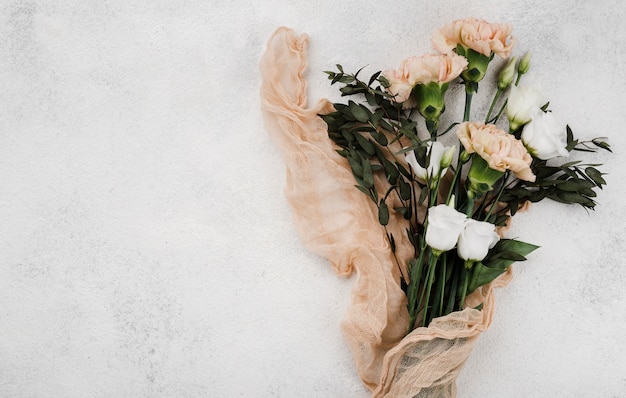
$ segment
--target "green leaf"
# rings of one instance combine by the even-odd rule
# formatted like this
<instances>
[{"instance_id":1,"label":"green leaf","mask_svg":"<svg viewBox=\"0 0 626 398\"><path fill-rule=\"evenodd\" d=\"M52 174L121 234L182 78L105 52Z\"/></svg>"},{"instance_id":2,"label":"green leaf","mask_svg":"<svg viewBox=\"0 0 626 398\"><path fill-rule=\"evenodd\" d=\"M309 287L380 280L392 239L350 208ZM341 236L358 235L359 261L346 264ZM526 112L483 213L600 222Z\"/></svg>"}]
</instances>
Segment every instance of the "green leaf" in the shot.
<instances>
[{"instance_id":1,"label":"green leaf","mask_svg":"<svg viewBox=\"0 0 626 398\"><path fill-rule=\"evenodd\" d=\"M567 143L566 150L568 151L572 151L578 144L578 140L574 139L573 133L569 125L567 125L566 128L567 139Z\"/></svg>"},{"instance_id":2,"label":"green leaf","mask_svg":"<svg viewBox=\"0 0 626 398\"><path fill-rule=\"evenodd\" d=\"M377 99L376 95L369 91L365 92L365 97L369 105L374 107L374 106L378 105Z\"/></svg>"},{"instance_id":3,"label":"green leaf","mask_svg":"<svg viewBox=\"0 0 626 398\"><path fill-rule=\"evenodd\" d=\"M606 181L605 180L602 176L604 174L600 172L600 171L593 167L586 167L585 172L589 178L591 178L596 185L597 186L601 188L603 186L601 185L606 185Z\"/></svg>"},{"instance_id":4,"label":"green leaf","mask_svg":"<svg viewBox=\"0 0 626 398\"><path fill-rule=\"evenodd\" d=\"M400 175L398 170L394 165L393 163L384 158L381 159L384 169L387 180L390 184L395 185Z\"/></svg>"},{"instance_id":5,"label":"green leaf","mask_svg":"<svg viewBox=\"0 0 626 398\"><path fill-rule=\"evenodd\" d=\"M379 72L374 73L371 77L368 83L368 86L371 86L374 81L381 75L381 71L377 71Z\"/></svg>"},{"instance_id":6,"label":"green leaf","mask_svg":"<svg viewBox=\"0 0 626 398\"><path fill-rule=\"evenodd\" d=\"M354 185L354 187L365 194L369 197L371 196L369 190L359 185Z\"/></svg>"},{"instance_id":7,"label":"green leaf","mask_svg":"<svg viewBox=\"0 0 626 398\"><path fill-rule=\"evenodd\" d=\"M374 185L373 173L371 167L369 160L369 159L365 158L361 158L361 162L363 170L363 182L365 183L365 187L369 189L372 189Z\"/></svg>"},{"instance_id":8,"label":"green leaf","mask_svg":"<svg viewBox=\"0 0 626 398\"><path fill-rule=\"evenodd\" d=\"M399 183L400 196L402 200L409 200L411 197L411 185L405 181L403 180L405 179L400 178L399 181L398 179Z\"/></svg>"},{"instance_id":9,"label":"green leaf","mask_svg":"<svg viewBox=\"0 0 626 398\"><path fill-rule=\"evenodd\" d=\"M507 260L513 262L520 261L524 261L527 259L524 256L515 252L509 251L500 251L495 255L490 258L490 261L501 260Z\"/></svg>"},{"instance_id":10,"label":"green leaf","mask_svg":"<svg viewBox=\"0 0 626 398\"><path fill-rule=\"evenodd\" d=\"M353 172L355 176L362 177L364 172L361 158L355 150L351 149L350 151L350 155L348 158L349 163Z\"/></svg>"},{"instance_id":11,"label":"green leaf","mask_svg":"<svg viewBox=\"0 0 626 398\"><path fill-rule=\"evenodd\" d=\"M385 130L390 132L394 131L394 129L392 125L387 121L385 119L381 119L379 122L379 125Z\"/></svg>"},{"instance_id":12,"label":"green leaf","mask_svg":"<svg viewBox=\"0 0 626 398\"><path fill-rule=\"evenodd\" d=\"M354 92L354 88L350 86L345 86L341 88L340 87L340 91L344 96L348 95L352 95Z\"/></svg>"},{"instance_id":13,"label":"green leaf","mask_svg":"<svg viewBox=\"0 0 626 398\"><path fill-rule=\"evenodd\" d=\"M349 101L349 108L352 114L356 120L363 123L367 123L369 119L369 113L367 109L367 108L358 104L353 101Z\"/></svg>"},{"instance_id":14,"label":"green leaf","mask_svg":"<svg viewBox=\"0 0 626 398\"><path fill-rule=\"evenodd\" d=\"M569 179L558 185L557 188L562 191L573 192L579 192L584 189L593 187L595 185L586 180L576 179Z\"/></svg>"},{"instance_id":15,"label":"green leaf","mask_svg":"<svg viewBox=\"0 0 626 398\"><path fill-rule=\"evenodd\" d=\"M400 173L406 177L407 179L411 179L412 178L411 174L402 164L398 163L396 165Z\"/></svg>"},{"instance_id":16,"label":"green leaf","mask_svg":"<svg viewBox=\"0 0 626 398\"><path fill-rule=\"evenodd\" d=\"M428 195L428 190L426 189L422 189L420 193L420 195L418 199L418 205L421 206L423 205Z\"/></svg>"},{"instance_id":17,"label":"green leaf","mask_svg":"<svg viewBox=\"0 0 626 398\"><path fill-rule=\"evenodd\" d=\"M349 156L350 152L348 150L344 149L340 150L336 150L337 153L341 156L345 158L347 158Z\"/></svg>"},{"instance_id":18,"label":"green leaf","mask_svg":"<svg viewBox=\"0 0 626 398\"><path fill-rule=\"evenodd\" d=\"M468 288L468 293L472 292L478 288L491 282L506 271L506 269L501 269L491 268L479 262L480 263L475 263L472 269L472 274Z\"/></svg>"},{"instance_id":19,"label":"green leaf","mask_svg":"<svg viewBox=\"0 0 626 398\"><path fill-rule=\"evenodd\" d=\"M602 149L604 149L610 152L612 152L612 150L610 146L607 142L600 140L602 139L596 138L594 139L592 139L592 143L598 147Z\"/></svg>"},{"instance_id":20,"label":"green leaf","mask_svg":"<svg viewBox=\"0 0 626 398\"><path fill-rule=\"evenodd\" d=\"M382 146L386 146L388 145L388 141L385 135L384 134L377 131L369 131L370 134L378 144Z\"/></svg>"},{"instance_id":21,"label":"green leaf","mask_svg":"<svg viewBox=\"0 0 626 398\"><path fill-rule=\"evenodd\" d=\"M494 246L495 247L491 250L515 252L523 256L526 256L534 251L540 247L536 245L513 239L502 239Z\"/></svg>"},{"instance_id":22,"label":"green leaf","mask_svg":"<svg viewBox=\"0 0 626 398\"><path fill-rule=\"evenodd\" d=\"M394 210L399 213L403 215L404 218L408 220L411 218L412 214L411 207L394 207Z\"/></svg>"},{"instance_id":23,"label":"green leaf","mask_svg":"<svg viewBox=\"0 0 626 398\"><path fill-rule=\"evenodd\" d=\"M556 200L563 203L570 203L579 204L584 206L593 208L595 206L595 202L581 194L576 192L556 192L555 196L550 194L550 199Z\"/></svg>"},{"instance_id":24,"label":"green leaf","mask_svg":"<svg viewBox=\"0 0 626 398\"><path fill-rule=\"evenodd\" d=\"M357 133L355 136L356 140L361 147L368 155L373 156L376 152L374 146L371 141L361 135Z\"/></svg>"},{"instance_id":25,"label":"green leaf","mask_svg":"<svg viewBox=\"0 0 626 398\"><path fill-rule=\"evenodd\" d=\"M375 110L375 112L370 115L370 122L375 126L377 126L379 122L383 117L384 116L384 112L383 109L379 108Z\"/></svg>"},{"instance_id":26,"label":"green leaf","mask_svg":"<svg viewBox=\"0 0 626 398\"><path fill-rule=\"evenodd\" d=\"M342 135L348 143L353 142L355 139L355 137L353 133L352 133L347 129L341 129L340 131Z\"/></svg>"},{"instance_id":27,"label":"green leaf","mask_svg":"<svg viewBox=\"0 0 626 398\"><path fill-rule=\"evenodd\" d=\"M378 80L382 86L382 87L386 88L390 87L391 84L389 82L383 75L380 75L378 78Z\"/></svg>"},{"instance_id":28,"label":"green leaf","mask_svg":"<svg viewBox=\"0 0 626 398\"><path fill-rule=\"evenodd\" d=\"M527 259L525 257L540 246L535 245L512 239L501 239L490 251L486 258L483 260L483 264L491 268L496 269L504 270L513 263L517 261L523 261Z\"/></svg>"},{"instance_id":29,"label":"green leaf","mask_svg":"<svg viewBox=\"0 0 626 398\"><path fill-rule=\"evenodd\" d=\"M379 221L381 225L387 225L389 221L389 212L388 207L384 199L381 199L379 203L379 209L378 213Z\"/></svg>"},{"instance_id":30,"label":"green leaf","mask_svg":"<svg viewBox=\"0 0 626 398\"><path fill-rule=\"evenodd\" d=\"M395 253L396 249L395 240L391 232L390 234L389 232L388 236L391 248L392 253Z\"/></svg>"}]
</instances>

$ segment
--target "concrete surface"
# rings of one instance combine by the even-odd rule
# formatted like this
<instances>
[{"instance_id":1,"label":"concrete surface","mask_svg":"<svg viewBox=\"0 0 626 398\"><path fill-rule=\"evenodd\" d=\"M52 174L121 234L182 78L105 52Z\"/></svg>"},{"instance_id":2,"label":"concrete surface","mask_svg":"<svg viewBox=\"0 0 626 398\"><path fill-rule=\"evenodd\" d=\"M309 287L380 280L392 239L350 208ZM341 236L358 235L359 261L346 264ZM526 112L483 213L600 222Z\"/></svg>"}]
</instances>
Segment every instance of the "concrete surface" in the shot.
<instances>
[{"instance_id":1,"label":"concrete surface","mask_svg":"<svg viewBox=\"0 0 626 398\"><path fill-rule=\"evenodd\" d=\"M431 31L450 20L472 16L513 24L518 43L515 54L533 50L533 79L541 83L554 108L581 138L608 135L616 153L590 156L591 161L605 163L609 185L597 198L601 205L589 215L581 208L545 203L518 217L511 235L543 246L518 268L513 283L498 292L498 309L491 329L482 337L459 381L460 397L626 397L626 269L625 264L626 196L625 124L626 7L622 1L398 1L389 3L353 1L153 1L49 1L3 0L0 7L0 397L318 397L363 398L369 396L354 372L351 356L338 329L354 280L336 277L325 260L307 253L296 235L282 191L285 176L282 159L263 129L258 97L258 61L273 30L283 24L310 35L309 99L337 96L321 72L340 62L350 71L369 64L369 72L395 66L402 58L429 51Z\"/></svg>"}]
</instances>

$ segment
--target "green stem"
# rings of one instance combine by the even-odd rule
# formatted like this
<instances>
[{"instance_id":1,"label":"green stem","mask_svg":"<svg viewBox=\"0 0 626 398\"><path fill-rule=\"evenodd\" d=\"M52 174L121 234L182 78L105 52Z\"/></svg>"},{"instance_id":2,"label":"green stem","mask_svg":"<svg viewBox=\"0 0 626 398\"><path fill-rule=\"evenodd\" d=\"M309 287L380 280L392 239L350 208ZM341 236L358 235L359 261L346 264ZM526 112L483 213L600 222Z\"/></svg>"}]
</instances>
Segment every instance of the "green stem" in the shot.
<instances>
[{"instance_id":1,"label":"green stem","mask_svg":"<svg viewBox=\"0 0 626 398\"><path fill-rule=\"evenodd\" d=\"M462 266L461 275L462 288L461 292L459 304L459 309L462 310L467 292L468 284L468 271L467 267L464 265Z\"/></svg>"},{"instance_id":2,"label":"green stem","mask_svg":"<svg viewBox=\"0 0 626 398\"><path fill-rule=\"evenodd\" d=\"M503 92L505 90L499 89L496 92L492 101L486 117L485 120L485 124L489 123L490 117L492 113L496 103L499 98Z\"/></svg>"},{"instance_id":3,"label":"green stem","mask_svg":"<svg viewBox=\"0 0 626 398\"><path fill-rule=\"evenodd\" d=\"M492 123L496 124L498 120L502 114L505 109L507 104L508 104L508 98L507 98L501 107L498 113L497 114L494 118L492 122Z\"/></svg>"},{"instance_id":4,"label":"green stem","mask_svg":"<svg viewBox=\"0 0 626 398\"><path fill-rule=\"evenodd\" d=\"M473 91L468 91L467 86L466 87L466 98L465 103L464 116L463 121L465 122L470 120L470 116L471 104L473 95Z\"/></svg>"},{"instance_id":5,"label":"green stem","mask_svg":"<svg viewBox=\"0 0 626 398\"><path fill-rule=\"evenodd\" d=\"M444 254L442 262L441 272L440 291L440 298L437 317L438 316L446 315L441 312L444 308L444 300L446 283L447 263L447 255Z\"/></svg>"},{"instance_id":6,"label":"green stem","mask_svg":"<svg viewBox=\"0 0 626 398\"><path fill-rule=\"evenodd\" d=\"M452 179L452 185L451 185L446 198L446 203L447 205L450 201L451 197L457 185L463 165L461 161L461 158L462 148L459 152L456 169Z\"/></svg>"},{"instance_id":7,"label":"green stem","mask_svg":"<svg viewBox=\"0 0 626 398\"><path fill-rule=\"evenodd\" d=\"M418 302L418 295L423 265L423 258L426 247L426 245L422 244L418 258L411 268L411 274L410 276L411 280L408 289L408 303L409 317L410 315L408 333L412 332L417 316L417 312L419 311L421 299Z\"/></svg>"},{"instance_id":8,"label":"green stem","mask_svg":"<svg viewBox=\"0 0 626 398\"><path fill-rule=\"evenodd\" d=\"M401 266L400 262L396 254L395 250L392 250L392 254L398 267L401 276L405 281L406 283L410 282L407 279L406 273L408 272L407 270L403 270ZM387 228L387 226L383 226L384 228L388 244L389 243L390 247L392 246L391 237L391 236Z\"/></svg>"},{"instance_id":9,"label":"green stem","mask_svg":"<svg viewBox=\"0 0 626 398\"><path fill-rule=\"evenodd\" d=\"M432 140L436 142L438 127L438 120L425 120L427 129L429 132Z\"/></svg>"},{"instance_id":10,"label":"green stem","mask_svg":"<svg viewBox=\"0 0 626 398\"><path fill-rule=\"evenodd\" d=\"M436 180L435 187L430 191L429 202L429 208L433 206L437 205L438 192L439 190L441 179L441 170Z\"/></svg>"},{"instance_id":11,"label":"green stem","mask_svg":"<svg viewBox=\"0 0 626 398\"><path fill-rule=\"evenodd\" d=\"M445 310L445 314L448 314L454 311L454 306L457 294L458 285L459 281L459 272L456 272L455 268L458 262L453 261L452 268L453 273L452 274L452 282L451 286L447 305Z\"/></svg>"},{"instance_id":12,"label":"green stem","mask_svg":"<svg viewBox=\"0 0 626 398\"><path fill-rule=\"evenodd\" d=\"M425 291L425 304L423 307L423 326L427 326L427 318L428 310L430 299L430 295L434 278L435 270L437 263L438 257L431 251L429 260L426 290Z\"/></svg>"},{"instance_id":13,"label":"green stem","mask_svg":"<svg viewBox=\"0 0 626 398\"><path fill-rule=\"evenodd\" d=\"M474 210L475 194L475 193L471 190L467 192L467 200L466 213L467 217L471 218Z\"/></svg>"},{"instance_id":14,"label":"green stem","mask_svg":"<svg viewBox=\"0 0 626 398\"><path fill-rule=\"evenodd\" d=\"M484 220L488 220L497 204L506 186L506 180L507 182L509 172L507 171L504 176L503 181L502 179L502 184L498 192L498 193L493 201L489 210Z\"/></svg>"}]
</instances>

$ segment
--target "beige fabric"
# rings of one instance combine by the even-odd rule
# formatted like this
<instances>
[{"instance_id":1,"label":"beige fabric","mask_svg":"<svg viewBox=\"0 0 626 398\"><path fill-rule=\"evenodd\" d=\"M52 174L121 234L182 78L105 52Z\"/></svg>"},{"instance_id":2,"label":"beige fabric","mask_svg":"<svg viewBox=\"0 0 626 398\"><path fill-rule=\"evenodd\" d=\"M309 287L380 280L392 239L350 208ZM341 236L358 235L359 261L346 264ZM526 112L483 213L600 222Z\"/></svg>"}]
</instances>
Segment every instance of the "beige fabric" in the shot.
<instances>
[{"instance_id":1,"label":"beige fabric","mask_svg":"<svg viewBox=\"0 0 626 398\"><path fill-rule=\"evenodd\" d=\"M468 296L465 310L436 320L427 328L418 328L404 338L408 323L405 295L399 285L401 272L391 252L383 228L378 224L376 208L371 201L354 187L355 182L346 160L336 153L334 145L328 137L325 124L316 114L332 112L332 105L324 99L309 109L306 103L306 82L302 75L307 65L307 35L297 35L289 28L279 28L271 38L259 66L262 72L261 103L267 130L282 154L286 165L286 179L285 194L292 209L295 224L306 248L329 259L338 275L348 275L355 271L357 276L352 295L352 302L342 323L342 331L354 355L357 370L365 385L373 391L373 397L455 397L455 379L470 353L478 335L490 325L494 306L493 288L506 284L510 278L510 273ZM396 215L390 226L398 247L396 255L402 265L413 254L400 217ZM484 302L483 311L470 309Z\"/></svg>"}]
</instances>

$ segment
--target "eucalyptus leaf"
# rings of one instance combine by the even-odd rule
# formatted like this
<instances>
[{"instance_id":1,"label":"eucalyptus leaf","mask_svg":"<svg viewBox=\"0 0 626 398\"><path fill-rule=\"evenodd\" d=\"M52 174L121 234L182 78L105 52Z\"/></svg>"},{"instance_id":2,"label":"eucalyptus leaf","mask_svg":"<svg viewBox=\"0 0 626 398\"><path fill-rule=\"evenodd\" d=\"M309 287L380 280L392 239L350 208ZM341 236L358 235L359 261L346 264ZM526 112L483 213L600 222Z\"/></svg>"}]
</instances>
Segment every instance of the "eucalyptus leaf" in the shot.
<instances>
[{"instance_id":1,"label":"eucalyptus leaf","mask_svg":"<svg viewBox=\"0 0 626 398\"><path fill-rule=\"evenodd\" d=\"M361 135L357 133L354 135L357 141L361 147L367 154L371 156L375 154L375 151L374 146L371 141Z\"/></svg>"},{"instance_id":2,"label":"eucalyptus leaf","mask_svg":"<svg viewBox=\"0 0 626 398\"><path fill-rule=\"evenodd\" d=\"M354 102L355 101L349 101L349 108L354 118L360 122L365 123L369 120L369 113L367 110L367 108Z\"/></svg>"},{"instance_id":3,"label":"eucalyptus leaf","mask_svg":"<svg viewBox=\"0 0 626 398\"><path fill-rule=\"evenodd\" d=\"M384 169L387 180L390 184L395 185L400 175L398 170L394 164L383 157L381 160L383 164Z\"/></svg>"},{"instance_id":4,"label":"eucalyptus leaf","mask_svg":"<svg viewBox=\"0 0 626 398\"><path fill-rule=\"evenodd\" d=\"M600 171L593 167L586 167L585 172L589 178L591 178L597 186L601 188L603 186L601 185L606 185L606 181L605 180L602 176L604 174L600 172Z\"/></svg>"},{"instance_id":5,"label":"eucalyptus leaf","mask_svg":"<svg viewBox=\"0 0 626 398\"><path fill-rule=\"evenodd\" d=\"M399 181L399 186L400 196L402 200L409 200L411 197L411 185L405 181L401 178L397 181Z\"/></svg>"},{"instance_id":6,"label":"eucalyptus leaf","mask_svg":"<svg viewBox=\"0 0 626 398\"><path fill-rule=\"evenodd\" d=\"M381 198L379 205L379 209L378 213L379 221L381 225L387 225L389 221L389 210L387 205L383 198L382 200Z\"/></svg>"},{"instance_id":7,"label":"eucalyptus leaf","mask_svg":"<svg viewBox=\"0 0 626 398\"><path fill-rule=\"evenodd\" d=\"M362 158L362 163L361 161L363 172L363 182L365 183L365 187L369 189L372 189L374 185L373 173L371 167L369 160L370 159Z\"/></svg>"}]
</instances>

